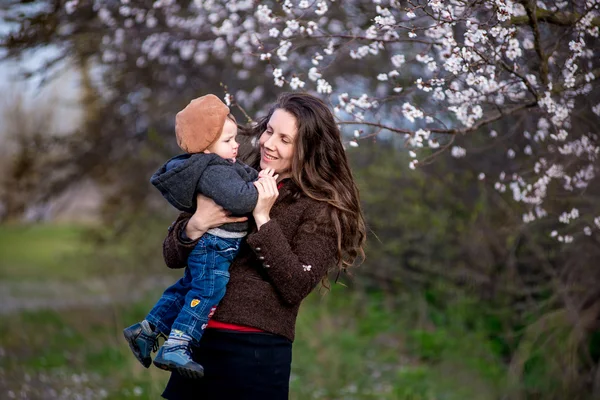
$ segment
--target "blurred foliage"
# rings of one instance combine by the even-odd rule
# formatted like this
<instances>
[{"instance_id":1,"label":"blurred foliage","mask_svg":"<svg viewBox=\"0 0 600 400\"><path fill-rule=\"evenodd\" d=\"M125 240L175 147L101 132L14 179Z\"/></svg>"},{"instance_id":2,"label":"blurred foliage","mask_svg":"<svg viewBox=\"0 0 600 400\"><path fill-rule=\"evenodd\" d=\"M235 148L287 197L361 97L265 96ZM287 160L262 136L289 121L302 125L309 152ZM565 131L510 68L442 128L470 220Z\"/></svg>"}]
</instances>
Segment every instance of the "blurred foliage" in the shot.
<instances>
[{"instance_id":1,"label":"blurred foliage","mask_svg":"<svg viewBox=\"0 0 600 400\"><path fill-rule=\"evenodd\" d=\"M81 240L81 234L85 228L74 225L25 225L5 224L0 227L0 280L29 280L42 281L50 279L69 280L78 280L88 275L89 271L85 268L73 268L72 259L81 257L81 250L92 244ZM35 252L30 249L35 246Z\"/></svg>"},{"instance_id":2,"label":"blurred foliage","mask_svg":"<svg viewBox=\"0 0 600 400\"><path fill-rule=\"evenodd\" d=\"M454 326L453 318L467 330L479 333L488 347L486 354L495 354L509 366L507 387L519 388L513 398L583 399L592 392L598 371L597 337L600 325L600 272L595 266L600 257L598 238L583 236L570 245L560 246L548 235L549 222L543 220L525 225L520 217L524 210L497 191L489 191L486 184L476 176L477 160L440 159L416 171L406 170L408 155L386 142L371 144L349 152L371 233L368 244L366 263L355 270L355 278L346 283L369 292L383 290L394 304L408 296L422 298L423 313L414 315L417 325L428 320L430 330L414 330L411 335L422 356L435 364L449 347L458 359L463 346L474 346L477 341L463 335L456 337L445 329L433 329L439 325ZM494 162L495 153L491 149L480 158L488 163ZM488 363L483 358L478 367L483 374Z\"/></svg>"}]
</instances>

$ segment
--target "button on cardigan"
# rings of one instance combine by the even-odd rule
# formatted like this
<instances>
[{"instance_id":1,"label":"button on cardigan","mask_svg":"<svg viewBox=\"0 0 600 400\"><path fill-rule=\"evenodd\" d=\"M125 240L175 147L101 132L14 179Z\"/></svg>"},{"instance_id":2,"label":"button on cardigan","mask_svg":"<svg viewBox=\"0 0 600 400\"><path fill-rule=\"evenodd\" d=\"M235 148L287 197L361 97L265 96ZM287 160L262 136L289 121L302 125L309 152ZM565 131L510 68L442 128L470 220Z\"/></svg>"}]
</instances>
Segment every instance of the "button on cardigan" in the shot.
<instances>
[{"instance_id":1,"label":"button on cardigan","mask_svg":"<svg viewBox=\"0 0 600 400\"><path fill-rule=\"evenodd\" d=\"M327 204L310 198L300 193L292 181L288 179L281 188L277 199L271 210L270 221L262 225L260 230L250 233L230 267L230 279L224 296L213 317L216 321L253 327L294 340L296 319L300 304L335 264L337 253L337 240ZM163 245L163 255L168 268L181 268L186 265L187 257L197 241L185 242L181 240L180 234L192 214L182 213L171 227Z\"/></svg>"}]
</instances>

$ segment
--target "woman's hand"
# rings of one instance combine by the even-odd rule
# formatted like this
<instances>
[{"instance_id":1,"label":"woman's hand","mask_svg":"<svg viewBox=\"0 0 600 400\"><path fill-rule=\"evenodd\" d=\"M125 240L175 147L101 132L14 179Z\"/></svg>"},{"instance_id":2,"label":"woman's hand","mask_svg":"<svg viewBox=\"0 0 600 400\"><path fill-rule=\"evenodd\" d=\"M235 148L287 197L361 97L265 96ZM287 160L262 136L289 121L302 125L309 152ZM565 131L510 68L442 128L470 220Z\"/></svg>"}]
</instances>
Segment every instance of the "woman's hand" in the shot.
<instances>
[{"instance_id":1,"label":"woman's hand","mask_svg":"<svg viewBox=\"0 0 600 400\"><path fill-rule=\"evenodd\" d=\"M188 222L184 232L191 240L195 240L199 238L211 228L217 227L225 223L236 222L242 222L247 221L247 217L231 217L228 212L218 205L211 199L200 194L197 197L197 205L196 210Z\"/></svg>"},{"instance_id":2,"label":"woman's hand","mask_svg":"<svg viewBox=\"0 0 600 400\"><path fill-rule=\"evenodd\" d=\"M258 229L265 223L270 220L270 211L277 198L279 193L276 180L278 176L272 169L268 168L261 172L260 178L256 181L254 183L258 191L258 199L256 207L253 211L253 215Z\"/></svg>"}]
</instances>

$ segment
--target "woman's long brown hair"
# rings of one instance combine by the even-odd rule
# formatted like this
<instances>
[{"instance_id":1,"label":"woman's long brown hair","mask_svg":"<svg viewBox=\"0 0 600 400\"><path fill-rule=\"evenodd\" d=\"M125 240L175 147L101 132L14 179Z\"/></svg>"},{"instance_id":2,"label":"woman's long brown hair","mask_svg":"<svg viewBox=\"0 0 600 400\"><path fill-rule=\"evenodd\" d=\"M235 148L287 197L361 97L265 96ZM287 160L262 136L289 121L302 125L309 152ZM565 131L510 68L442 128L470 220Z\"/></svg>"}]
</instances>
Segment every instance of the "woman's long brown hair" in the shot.
<instances>
[{"instance_id":1,"label":"woman's long brown hair","mask_svg":"<svg viewBox=\"0 0 600 400\"><path fill-rule=\"evenodd\" d=\"M257 158L258 137L266 130L266 125L275 110L280 109L287 111L295 117L298 130L295 141L295 150L293 155L291 177L302 192L309 197L329 204L330 215L337 237L337 271L344 271L355 263L358 258L364 260L364 245L366 237L365 223L360 202L359 192L353 177L341 140L341 135L332 113L326 104L317 97L304 93L284 93L279 98L266 117L262 118L248 133L257 140L246 162L258 168L260 154Z\"/></svg>"}]
</instances>

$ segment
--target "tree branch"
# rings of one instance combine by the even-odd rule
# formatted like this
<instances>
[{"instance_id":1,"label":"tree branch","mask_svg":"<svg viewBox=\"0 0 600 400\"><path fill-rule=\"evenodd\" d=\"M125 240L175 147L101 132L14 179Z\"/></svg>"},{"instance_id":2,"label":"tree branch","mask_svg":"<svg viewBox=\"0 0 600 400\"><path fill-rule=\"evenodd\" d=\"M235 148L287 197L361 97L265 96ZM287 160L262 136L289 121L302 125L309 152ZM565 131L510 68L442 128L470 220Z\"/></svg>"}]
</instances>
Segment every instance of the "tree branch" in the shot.
<instances>
[{"instance_id":1,"label":"tree branch","mask_svg":"<svg viewBox=\"0 0 600 400\"><path fill-rule=\"evenodd\" d=\"M558 94L570 88L566 88L563 84L558 83L553 86L552 94ZM586 79L584 75L580 74L576 79L573 89L579 87L584 84L586 83ZM597 68L590 72L593 74L593 79L590 80L590 83L596 81L594 80L600 79L600 68Z\"/></svg>"},{"instance_id":2,"label":"tree branch","mask_svg":"<svg viewBox=\"0 0 600 400\"><path fill-rule=\"evenodd\" d=\"M480 121L476 124L470 127L449 129L435 129L437 128L426 129L432 133L455 135L458 134L464 134L478 130L480 127L496 121L502 118L513 114L521 110L535 106L537 104L537 100L529 102L504 110L500 109L500 112L486 119ZM362 125L375 127L395 133L406 134L410 135L414 134L414 131L406 129L392 127L390 126L375 122L355 121L342 121L336 123L339 125Z\"/></svg>"},{"instance_id":3,"label":"tree branch","mask_svg":"<svg viewBox=\"0 0 600 400\"><path fill-rule=\"evenodd\" d=\"M577 13L553 12L545 9L536 8L535 13L535 18L540 21L555 25L569 27L573 26L582 16L581 14ZM529 15L510 18L510 22L514 25L524 25L529 24L531 19ZM597 17L592 20L592 26L600 26L600 18Z\"/></svg>"},{"instance_id":4,"label":"tree branch","mask_svg":"<svg viewBox=\"0 0 600 400\"><path fill-rule=\"evenodd\" d=\"M438 44L442 44L438 42L411 38L387 39L377 38L373 39L364 36L356 35L330 34L328 35L312 35L308 38L313 39L326 39L335 38L352 40L361 40L370 42L393 43L399 43L403 42L408 43L420 43L429 45Z\"/></svg>"},{"instance_id":5,"label":"tree branch","mask_svg":"<svg viewBox=\"0 0 600 400\"><path fill-rule=\"evenodd\" d=\"M540 60L540 77L542 82L546 87L548 84L548 76L549 72L548 65L548 60L543 50L541 43L541 35L538 24L537 15L536 11L537 11L535 0L532 2L528 0L522 0L521 2L525 8L528 16L530 25L533 32L534 38L534 46Z\"/></svg>"}]
</instances>

